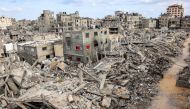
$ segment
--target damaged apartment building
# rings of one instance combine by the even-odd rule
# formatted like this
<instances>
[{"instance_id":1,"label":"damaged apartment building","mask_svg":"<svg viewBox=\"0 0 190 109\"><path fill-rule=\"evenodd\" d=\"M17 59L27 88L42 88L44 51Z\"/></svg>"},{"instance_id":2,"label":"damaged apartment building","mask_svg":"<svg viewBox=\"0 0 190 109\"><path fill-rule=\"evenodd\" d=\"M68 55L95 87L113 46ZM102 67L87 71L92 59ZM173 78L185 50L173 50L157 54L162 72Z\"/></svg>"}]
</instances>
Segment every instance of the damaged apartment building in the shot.
<instances>
[{"instance_id":1,"label":"damaged apartment building","mask_svg":"<svg viewBox=\"0 0 190 109\"><path fill-rule=\"evenodd\" d=\"M119 38L122 36L118 34L110 35L109 33L109 29L105 28L100 28L102 29L93 29L77 31L68 32L64 33L63 39L64 47L64 58L77 63L81 62L86 63L90 61L98 61L101 57L101 52L104 51L111 51L115 48L114 47L118 46Z\"/></svg>"},{"instance_id":2,"label":"damaged apartment building","mask_svg":"<svg viewBox=\"0 0 190 109\"><path fill-rule=\"evenodd\" d=\"M103 27L108 27L113 29L117 27L118 28L122 28L120 27L127 29L125 28L130 29L139 29L143 28L143 16L141 14L135 13L131 13L120 11L116 11L114 16L110 15L106 16L103 20L103 24L102 22Z\"/></svg>"},{"instance_id":3,"label":"damaged apartment building","mask_svg":"<svg viewBox=\"0 0 190 109\"><path fill-rule=\"evenodd\" d=\"M179 29L183 26L180 26L184 23L182 22L184 19L183 17L184 13L184 9L182 5L181 5L173 4L175 5L168 6L167 10L166 8L166 13L162 14L161 15L159 18L159 28L164 28L175 29Z\"/></svg>"},{"instance_id":4,"label":"damaged apartment building","mask_svg":"<svg viewBox=\"0 0 190 109\"><path fill-rule=\"evenodd\" d=\"M0 18L0 29L6 29L8 27L6 26L11 26L12 24L13 19L8 17L3 16L1 17Z\"/></svg>"},{"instance_id":5,"label":"damaged apartment building","mask_svg":"<svg viewBox=\"0 0 190 109\"><path fill-rule=\"evenodd\" d=\"M49 38L51 37L47 35L47 39L45 35L43 36L37 36L39 37L33 36L35 37L33 41L30 41L22 43L17 44L17 54L19 55L20 59L25 61L31 64L33 64L37 59L39 63L40 62L41 62L47 59L55 57L63 57L63 48L62 39L58 38Z\"/></svg>"},{"instance_id":6,"label":"damaged apartment building","mask_svg":"<svg viewBox=\"0 0 190 109\"><path fill-rule=\"evenodd\" d=\"M42 32L48 32L54 30L55 26L55 23L54 12L52 12L48 10L44 10L42 14L41 14L39 18L38 16L38 23L39 31Z\"/></svg>"},{"instance_id":7,"label":"damaged apartment building","mask_svg":"<svg viewBox=\"0 0 190 109\"><path fill-rule=\"evenodd\" d=\"M61 34L66 31L70 31L75 30L73 31L77 30L81 30L87 28L91 28L94 24L95 23L94 19L90 18L86 18L82 17L79 16L79 12L77 11L74 13L68 14L65 12L61 12L57 14L57 23L56 32L59 34Z\"/></svg>"}]
</instances>

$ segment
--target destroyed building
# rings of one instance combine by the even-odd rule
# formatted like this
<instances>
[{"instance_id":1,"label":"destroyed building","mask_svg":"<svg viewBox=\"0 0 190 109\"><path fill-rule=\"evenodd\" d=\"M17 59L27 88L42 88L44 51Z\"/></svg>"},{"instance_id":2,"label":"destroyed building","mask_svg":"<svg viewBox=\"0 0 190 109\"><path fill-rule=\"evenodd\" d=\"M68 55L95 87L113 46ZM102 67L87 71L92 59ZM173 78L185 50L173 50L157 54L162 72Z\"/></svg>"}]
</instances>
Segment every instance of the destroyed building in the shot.
<instances>
[{"instance_id":1,"label":"destroyed building","mask_svg":"<svg viewBox=\"0 0 190 109\"><path fill-rule=\"evenodd\" d=\"M53 58L53 57L57 56L61 56L59 52L63 52L63 49L59 49L56 48L58 47L60 48L61 45L61 48L63 44L59 42L63 42L62 41L61 39L52 39L50 40L46 40L34 41L30 41L22 43L18 43L17 46L18 49L17 54L19 55L20 59L29 63L32 64L37 60L39 62L41 62L47 59ZM63 55L62 56L63 58Z\"/></svg>"},{"instance_id":2,"label":"destroyed building","mask_svg":"<svg viewBox=\"0 0 190 109\"><path fill-rule=\"evenodd\" d=\"M173 18L174 18L176 17L166 14L161 14L161 16L159 18L159 28L168 28L169 26L169 20Z\"/></svg>"},{"instance_id":3,"label":"destroyed building","mask_svg":"<svg viewBox=\"0 0 190 109\"><path fill-rule=\"evenodd\" d=\"M58 33L62 33L66 31L68 31L75 30L73 31L80 30L86 28L90 28L94 23L93 19L91 18L87 18L81 17L79 16L79 12L77 11L74 13L68 14L65 12L61 12L58 14L57 15L57 23L56 32Z\"/></svg>"},{"instance_id":4,"label":"destroyed building","mask_svg":"<svg viewBox=\"0 0 190 109\"><path fill-rule=\"evenodd\" d=\"M190 30L190 16L185 16L185 17L181 19L181 29Z\"/></svg>"},{"instance_id":5,"label":"destroyed building","mask_svg":"<svg viewBox=\"0 0 190 109\"><path fill-rule=\"evenodd\" d=\"M6 29L7 26L11 26L12 24L12 18L4 17L6 16L1 16L0 19L0 29Z\"/></svg>"},{"instance_id":6,"label":"destroyed building","mask_svg":"<svg viewBox=\"0 0 190 109\"><path fill-rule=\"evenodd\" d=\"M151 18L149 19L144 19L142 20L143 24L143 28L147 28L154 29L158 27L158 20L156 19Z\"/></svg>"},{"instance_id":7,"label":"destroyed building","mask_svg":"<svg viewBox=\"0 0 190 109\"><path fill-rule=\"evenodd\" d=\"M44 10L40 17L38 17L38 21L39 31L42 32L46 32L53 31L55 27L55 22L54 13L48 10Z\"/></svg>"},{"instance_id":8,"label":"destroyed building","mask_svg":"<svg viewBox=\"0 0 190 109\"><path fill-rule=\"evenodd\" d=\"M64 34L64 40L63 38L64 46L64 55L65 59L68 59L72 61L81 62L87 63L89 60L94 60L96 56L95 47L99 46L98 45L98 42L94 40L96 36L97 38L98 36L99 35L106 34L107 36L108 32L107 30L101 32L101 30L99 29L92 29L94 30L89 30L75 31L69 32Z\"/></svg>"},{"instance_id":9,"label":"destroyed building","mask_svg":"<svg viewBox=\"0 0 190 109\"><path fill-rule=\"evenodd\" d=\"M125 21L128 29L138 29L142 28L142 22L143 16L141 14L137 13L126 13L126 17Z\"/></svg>"},{"instance_id":10,"label":"destroyed building","mask_svg":"<svg viewBox=\"0 0 190 109\"><path fill-rule=\"evenodd\" d=\"M143 16L141 14L137 13L131 13L120 11L116 11L114 16L110 15L107 15L103 20L102 26L105 27L119 27L121 26L128 29L138 29L143 28L143 24L142 19L143 21Z\"/></svg>"},{"instance_id":11,"label":"destroyed building","mask_svg":"<svg viewBox=\"0 0 190 109\"><path fill-rule=\"evenodd\" d=\"M64 55L65 59L68 59L75 62L81 62L86 63L90 61L97 61L99 57L98 58L98 53L107 51L111 51L116 47L114 46L118 46L117 42L119 41L119 38L121 38L121 35L117 34L115 35L111 35L109 34L109 30L105 28L101 29L92 29L88 30L76 31L68 32L64 34Z\"/></svg>"}]
</instances>

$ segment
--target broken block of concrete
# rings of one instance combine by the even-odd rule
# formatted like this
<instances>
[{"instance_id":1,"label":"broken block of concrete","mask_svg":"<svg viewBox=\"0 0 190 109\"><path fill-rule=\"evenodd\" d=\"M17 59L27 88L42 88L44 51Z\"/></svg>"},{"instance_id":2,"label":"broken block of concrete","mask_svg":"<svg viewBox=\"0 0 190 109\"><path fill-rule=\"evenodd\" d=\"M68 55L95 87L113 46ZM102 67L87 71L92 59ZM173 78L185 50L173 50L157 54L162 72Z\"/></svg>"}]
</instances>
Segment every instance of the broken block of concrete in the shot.
<instances>
[{"instance_id":1,"label":"broken block of concrete","mask_svg":"<svg viewBox=\"0 0 190 109\"><path fill-rule=\"evenodd\" d=\"M86 104L86 109L91 109L92 105L92 101L88 101Z\"/></svg>"},{"instance_id":2,"label":"broken block of concrete","mask_svg":"<svg viewBox=\"0 0 190 109\"><path fill-rule=\"evenodd\" d=\"M121 87L119 86L115 88L114 87L113 94L114 94L121 98L126 99L130 98L129 97L129 92L125 87Z\"/></svg>"},{"instance_id":3,"label":"broken block of concrete","mask_svg":"<svg viewBox=\"0 0 190 109\"><path fill-rule=\"evenodd\" d=\"M59 67L62 71L63 70L68 66L63 62L59 63L58 63L57 67L58 65L58 69Z\"/></svg>"},{"instance_id":4,"label":"broken block of concrete","mask_svg":"<svg viewBox=\"0 0 190 109\"><path fill-rule=\"evenodd\" d=\"M68 95L68 100L70 103L74 102L73 96L72 95Z\"/></svg>"},{"instance_id":5,"label":"broken block of concrete","mask_svg":"<svg viewBox=\"0 0 190 109\"><path fill-rule=\"evenodd\" d=\"M102 101L102 106L108 108L110 107L111 103L111 98L109 97L104 96L103 100Z\"/></svg>"}]
</instances>

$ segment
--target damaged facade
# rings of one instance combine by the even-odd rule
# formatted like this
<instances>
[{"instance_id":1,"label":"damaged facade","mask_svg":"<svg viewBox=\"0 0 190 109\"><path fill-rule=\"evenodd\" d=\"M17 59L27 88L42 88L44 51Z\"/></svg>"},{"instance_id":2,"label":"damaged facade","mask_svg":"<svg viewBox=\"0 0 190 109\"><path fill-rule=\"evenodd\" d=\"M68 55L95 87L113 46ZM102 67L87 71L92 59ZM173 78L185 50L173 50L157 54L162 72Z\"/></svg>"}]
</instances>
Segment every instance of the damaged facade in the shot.
<instances>
[{"instance_id":1,"label":"damaged facade","mask_svg":"<svg viewBox=\"0 0 190 109\"><path fill-rule=\"evenodd\" d=\"M55 27L55 22L54 13L48 10L44 10L40 17L38 17L38 21L39 31L42 32L46 32L53 31Z\"/></svg>"},{"instance_id":2,"label":"damaged facade","mask_svg":"<svg viewBox=\"0 0 190 109\"><path fill-rule=\"evenodd\" d=\"M79 12L77 11L74 13L68 14L65 12L61 12L58 14L57 15L57 23L56 32L59 34L69 31L75 30L74 31L90 28L94 25L94 20L91 18L80 17L79 14Z\"/></svg>"},{"instance_id":3,"label":"damaged facade","mask_svg":"<svg viewBox=\"0 0 190 109\"><path fill-rule=\"evenodd\" d=\"M6 29L8 27L6 26L11 26L12 24L12 20L14 19L3 16L1 16L0 19L0 29Z\"/></svg>"},{"instance_id":4,"label":"damaged facade","mask_svg":"<svg viewBox=\"0 0 190 109\"><path fill-rule=\"evenodd\" d=\"M57 52L57 48L59 48L63 46L62 41L62 40L58 38L56 39L43 39L42 37L42 40L32 41L30 41L22 43L17 44L17 50L18 48L17 52L21 60L28 62L28 63L33 64L37 59L39 63L40 62L41 62L47 59L54 58L52 57L58 56L62 56L62 57L64 56L60 54L62 53L56 53L59 52L63 52L63 49L61 49L58 51ZM39 35L38 37L40 37Z\"/></svg>"}]
</instances>

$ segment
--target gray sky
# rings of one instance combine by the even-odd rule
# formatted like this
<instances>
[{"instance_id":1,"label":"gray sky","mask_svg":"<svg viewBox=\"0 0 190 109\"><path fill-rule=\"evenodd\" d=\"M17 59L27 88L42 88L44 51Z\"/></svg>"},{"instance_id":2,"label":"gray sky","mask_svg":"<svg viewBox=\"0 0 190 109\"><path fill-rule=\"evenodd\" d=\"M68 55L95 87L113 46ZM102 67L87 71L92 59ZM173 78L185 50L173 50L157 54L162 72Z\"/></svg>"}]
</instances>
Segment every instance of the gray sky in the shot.
<instances>
[{"instance_id":1,"label":"gray sky","mask_svg":"<svg viewBox=\"0 0 190 109\"><path fill-rule=\"evenodd\" d=\"M48 9L51 10L55 12L55 14L59 12L65 11L68 13L72 13L79 10L80 16L87 17L98 18L102 18L107 15L110 14L114 14L114 11L120 10L122 11L133 12L137 12L143 14L143 16L148 17L158 17L160 14L165 12L168 5L175 4L173 3L183 4L183 5L185 9L185 15L190 15L190 0L0 0L0 16L4 15L5 16L12 17L18 19L37 19L37 17L41 14L44 9Z\"/></svg>"}]
</instances>

